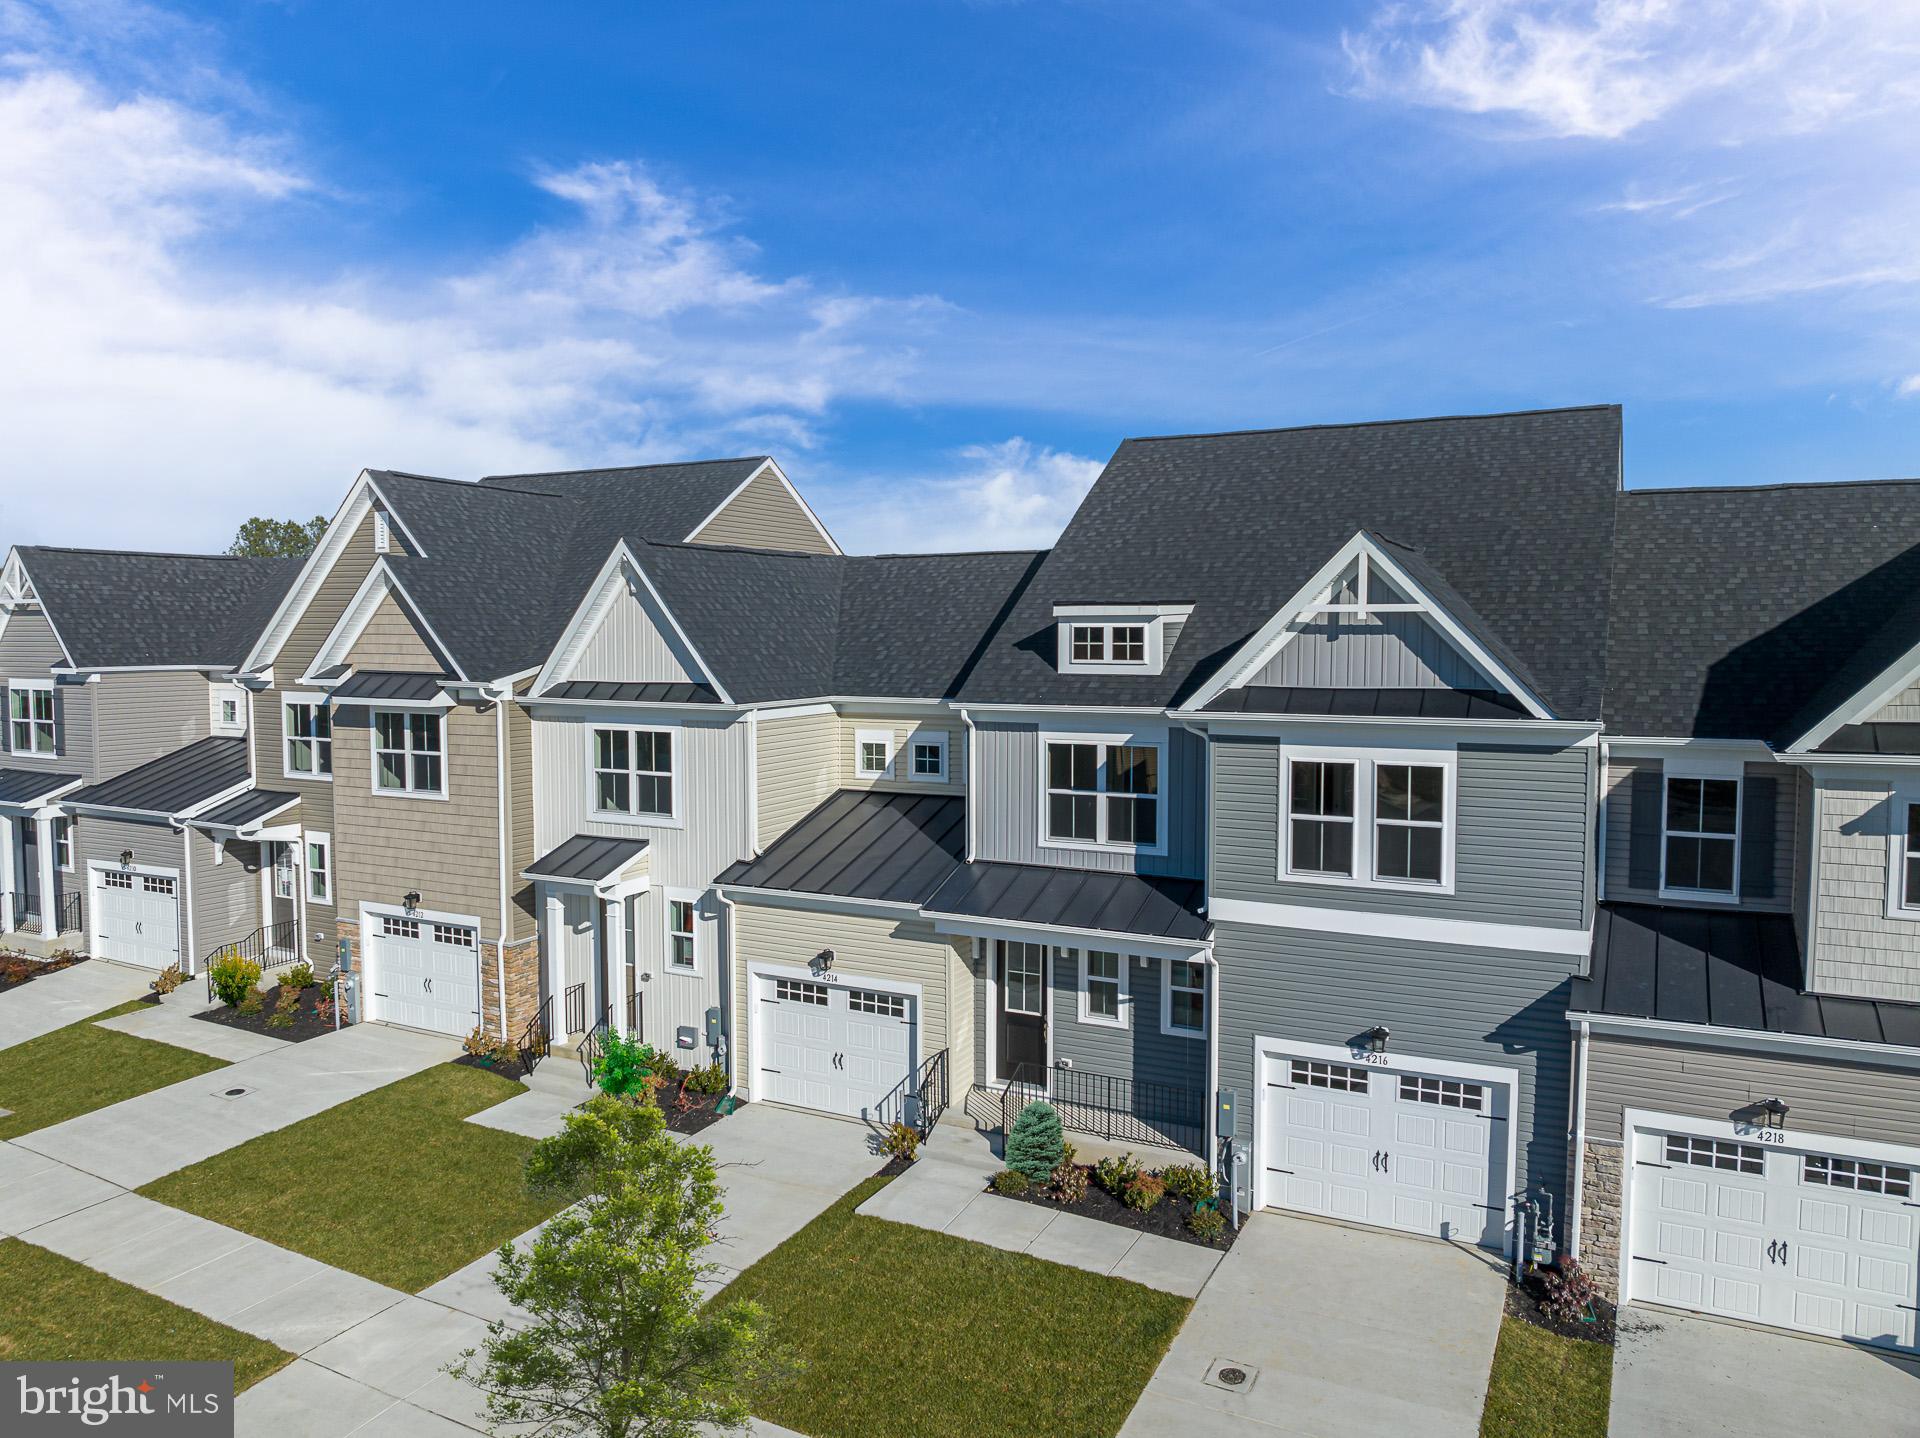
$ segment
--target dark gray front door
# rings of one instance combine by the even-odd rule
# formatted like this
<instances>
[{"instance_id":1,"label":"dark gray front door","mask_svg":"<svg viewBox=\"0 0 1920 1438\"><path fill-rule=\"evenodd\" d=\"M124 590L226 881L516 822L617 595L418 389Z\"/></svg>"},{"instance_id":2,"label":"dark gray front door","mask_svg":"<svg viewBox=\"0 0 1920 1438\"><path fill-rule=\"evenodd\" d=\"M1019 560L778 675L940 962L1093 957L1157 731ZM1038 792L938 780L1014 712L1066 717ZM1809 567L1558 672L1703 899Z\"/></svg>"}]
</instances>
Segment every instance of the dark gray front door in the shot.
<instances>
[{"instance_id":1,"label":"dark gray front door","mask_svg":"<svg viewBox=\"0 0 1920 1438\"><path fill-rule=\"evenodd\" d=\"M996 972L999 1079L1011 1079L1020 1065L1030 1066L1026 1078L1034 1082L1044 1082L1046 1062L1047 988L1043 945L1011 941L996 941Z\"/></svg>"},{"instance_id":2,"label":"dark gray front door","mask_svg":"<svg viewBox=\"0 0 1920 1438\"><path fill-rule=\"evenodd\" d=\"M16 823L20 841L18 849L21 871L17 891L22 897L16 909L20 915L37 916L39 912L39 895L40 873L38 850L38 825L31 820L11 821Z\"/></svg>"}]
</instances>

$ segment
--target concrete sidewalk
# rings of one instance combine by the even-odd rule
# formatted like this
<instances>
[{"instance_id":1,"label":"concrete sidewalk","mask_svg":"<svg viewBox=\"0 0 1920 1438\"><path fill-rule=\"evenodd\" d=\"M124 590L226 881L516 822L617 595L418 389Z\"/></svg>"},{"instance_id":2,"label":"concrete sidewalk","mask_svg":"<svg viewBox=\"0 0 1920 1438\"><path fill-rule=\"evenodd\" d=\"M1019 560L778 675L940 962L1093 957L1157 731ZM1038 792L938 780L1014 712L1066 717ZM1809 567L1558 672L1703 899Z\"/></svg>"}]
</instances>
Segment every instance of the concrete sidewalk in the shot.
<instances>
[{"instance_id":1,"label":"concrete sidewalk","mask_svg":"<svg viewBox=\"0 0 1920 1438\"><path fill-rule=\"evenodd\" d=\"M1266 1213L1255 1214L1214 1275L1121 1431L1122 1438L1156 1438L1174 1432L1189 1438L1284 1434L1299 1438L1349 1438L1356 1433L1398 1433L1430 1438L1477 1438L1503 1308L1505 1277L1493 1256L1437 1241ZM1246 1375L1239 1385L1221 1381L1223 1367Z\"/></svg>"},{"instance_id":2,"label":"concrete sidewalk","mask_svg":"<svg viewBox=\"0 0 1920 1438\"><path fill-rule=\"evenodd\" d=\"M140 997L150 991L152 971L92 959L36 978L0 993L0 1051Z\"/></svg>"},{"instance_id":3,"label":"concrete sidewalk","mask_svg":"<svg viewBox=\"0 0 1920 1438\"><path fill-rule=\"evenodd\" d=\"M290 1041L196 1019L194 1015L220 1006L218 1000L207 1000L203 984L190 980L157 1003L102 1021L99 1026L236 1063L287 1047Z\"/></svg>"}]
</instances>

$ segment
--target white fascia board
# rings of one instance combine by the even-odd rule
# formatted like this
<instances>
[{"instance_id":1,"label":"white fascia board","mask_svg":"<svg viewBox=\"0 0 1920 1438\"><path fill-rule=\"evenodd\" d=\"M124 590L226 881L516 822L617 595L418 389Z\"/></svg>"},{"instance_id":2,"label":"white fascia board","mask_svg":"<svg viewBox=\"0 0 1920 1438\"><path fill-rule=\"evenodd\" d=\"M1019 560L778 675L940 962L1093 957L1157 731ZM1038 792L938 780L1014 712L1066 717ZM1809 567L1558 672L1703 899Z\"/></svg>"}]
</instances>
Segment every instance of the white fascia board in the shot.
<instances>
[{"instance_id":1,"label":"white fascia board","mask_svg":"<svg viewBox=\"0 0 1920 1438\"><path fill-rule=\"evenodd\" d=\"M1485 921L1426 918L1376 912L1353 911L1316 906L1221 898L1212 898L1207 910L1214 923L1239 923L1313 933L1330 933L1472 948L1489 948L1573 957L1587 956L1591 949L1590 929L1507 924Z\"/></svg>"},{"instance_id":2,"label":"white fascia board","mask_svg":"<svg viewBox=\"0 0 1920 1438\"><path fill-rule=\"evenodd\" d=\"M529 698L544 698L546 689L567 678L560 662L587 633L590 627L598 624L612 605L602 603L623 565L631 567L676 636L694 660L704 681L714 689L724 704L733 705L732 697L664 600L629 545L623 540L617 542L571 617L538 675Z\"/></svg>"},{"instance_id":3,"label":"white fascia board","mask_svg":"<svg viewBox=\"0 0 1920 1438\"><path fill-rule=\"evenodd\" d=\"M1719 757L1741 756L1762 760L1774 757L1774 750L1764 741L1752 739L1730 739L1702 737L1616 736L1608 735L1606 741L1611 753L1628 757L1669 757L1679 753L1694 753Z\"/></svg>"},{"instance_id":4,"label":"white fascia board","mask_svg":"<svg viewBox=\"0 0 1920 1438\"><path fill-rule=\"evenodd\" d=\"M1022 937L1031 941L1066 946L1097 944L1145 957L1188 959L1211 961L1212 940L1157 939L1127 932L1045 925L1029 921L1002 920L984 916L956 915L924 908L919 911L929 920L936 933L991 938Z\"/></svg>"},{"instance_id":5,"label":"white fascia board","mask_svg":"<svg viewBox=\"0 0 1920 1438\"><path fill-rule=\"evenodd\" d=\"M1266 715L1231 712L1201 712L1183 708L1169 711L1169 716L1184 725L1281 738L1299 738L1301 728L1338 730L1347 727L1363 731L1414 730L1437 735L1457 731L1476 737L1494 731L1515 741L1589 748L1598 744L1603 725L1593 721L1433 719L1395 717L1315 715ZM1316 734L1313 742L1330 742Z\"/></svg>"},{"instance_id":6,"label":"white fascia board","mask_svg":"<svg viewBox=\"0 0 1920 1438\"><path fill-rule=\"evenodd\" d=\"M569 717L568 711L579 710L591 711L575 718L600 719L606 710L635 716L657 711L677 717L708 715L732 720L744 712L740 706L714 703L697 703L677 704L654 701L581 699L529 694L513 697L513 702L531 711L539 710L550 720L561 720Z\"/></svg>"},{"instance_id":7,"label":"white fascia board","mask_svg":"<svg viewBox=\"0 0 1920 1438\"><path fill-rule=\"evenodd\" d=\"M253 778L249 777L170 815L170 818L181 821L190 821L199 815L243 795L254 788Z\"/></svg>"},{"instance_id":8,"label":"white fascia board","mask_svg":"<svg viewBox=\"0 0 1920 1438\"><path fill-rule=\"evenodd\" d=\"M312 673L335 664L347 663L346 654L359 639L384 598L392 594L406 609L409 619L421 629L431 644L451 667L457 678L470 684L474 682L459 665L452 652L441 640L389 564L386 556L381 556L374 564L333 627L321 643L302 683L322 684L326 682L311 678Z\"/></svg>"},{"instance_id":9,"label":"white fascia board","mask_svg":"<svg viewBox=\"0 0 1920 1438\"><path fill-rule=\"evenodd\" d=\"M763 475L771 473L795 502L836 556L845 553L812 508L773 459L767 458L712 511L693 528L682 542L687 543L697 542L698 535L707 527L748 487Z\"/></svg>"},{"instance_id":10,"label":"white fascia board","mask_svg":"<svg viewBox=\"0 0 1920 1438\"><path fill-rule=\"evenodd\" d=\"M902 914L919 915L922 911L918 905L908 902L889 901L761 888L737 884L717 883L713 889L724 899L736 902L744 900L770 907L837 913L862 914L869 913L890 917Z\"/></svg>"},{"instance_id":11,"label":"white fascia board","mask_svg":"<svg viewBox=\"0 0 1920 1438\"><path fill-rule=\"evenodd\" d=\"M1173 618L1189 618L1195 606L1190 603L1168 604L1144 603L1089 604L1077 603L1056 603L1052 611L1054 617L1063 619L1116 617Z\"/></svg>"},{"instance_id":12,"label":"white fascia board","mask_svg":"<svg viewBox=\"0 0 1920 1438\"><path fill-rule=\"evenodd\" d=\"M1592 1034L1651 1040L1718 1050L1732 1049L1841 1063L1920 1070L1920 1048L1863 1041L1569 1010L1566 1018L1571 1026L1588 1025Z\"/></svg>"},{"instance_id":13,"label":"white fascia board","mask_svg":"<svg viewBox=\"0 0 1920 1438\"><path fill-rule=\"evenodd\" d=\"M1152 706L1129 707L1079 704L1046 705L963 702L956 701L950 706L963 714L974 713L1013 716L1027 715L1042 716L1077 715L1085 716L1089 723L1102 722L1107 715L1122 718L1148 717L1162 719L1174 718L1174 712L1164 707Z\"/></svg>"},{"instance_id":14,"label":"white fascia board","mask_svg":"<svg viewBox=\"0 0 1920 1438\"><path fill-rule=\"evenodd\" d=\"M1815 748L1847 724L1860 723L1920 678L1920 643L1917 643L1860 690L1787 747L1793 751L1807 751Z\"/></svg>"},{"instance_id":15,"label":"white fascia board","mask_svg":"<svg viewBox=\"0 0 1920 1438\"><path fill-rule=\"evenodd\" d=\"M1781 752L1776 756L1781 763L1797 765L1816 773L1828 768L1842 769L1901 770L1920 767L1920 755L1807 753Z\"/></svg>"}]
</instances>

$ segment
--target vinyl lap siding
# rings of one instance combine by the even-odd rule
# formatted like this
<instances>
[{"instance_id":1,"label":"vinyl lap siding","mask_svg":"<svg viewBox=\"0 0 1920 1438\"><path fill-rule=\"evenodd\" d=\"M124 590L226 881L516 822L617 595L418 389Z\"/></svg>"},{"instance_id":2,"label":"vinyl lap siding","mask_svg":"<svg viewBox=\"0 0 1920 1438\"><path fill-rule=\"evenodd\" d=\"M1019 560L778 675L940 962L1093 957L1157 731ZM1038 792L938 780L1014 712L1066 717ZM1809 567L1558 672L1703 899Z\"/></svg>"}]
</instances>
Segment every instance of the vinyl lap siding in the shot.
<instances>
[{"instance_id":1,"label":"vinyl lap siding","mask_svg":"<svg viewBox=\"0 0 1920 1438\"><path fill-rule=\"evenodd\" d=\"M11 724L0 725L0 745L10 766L78 772L88 783L111 775L99 772L95 759L96 732L93 685L55 685L56 753L12 752ZM23 611L10 617L0 638L0 679L46 683L52 681L50 666L66 663L65 655L45 615Z\"/></svg>"},{"instance_id":2,"label":"vinyl lap siding","mask_svg":"<svg viewBox=\"0 0 1920 1438\"><path fill-rule=\"evenodd\" d=\"M1809 972L1809 987L1817 992L1898 1001L1920 1001L1920 920L1892 919L1886 915L1890 827L1894 821L1891 788L1885 781L1858 778L1843 785L1823 783L1818 798L1818 891L1814 901L1815 940Z\"/></svg>"},{"instance_id":3,"label":"vinyl lap siding","mask_svg":"<svg viewBox=\"0 0 1920 1438\"><path fill-rule=\"evenodd\" d=\"M839 718L831 714L815 714L791 718L759 719L756 724L757 812L757 845L763 849L833 793L837 775L836 754L839 747Z\"/></svg>"},{"instance_id":4,"label":"vinyl lap siding","mask_svg":"<svg viewBox=\"0 0 1920 1438\"><path fill-rule=\"evenodd\" d=\"M200 673L151 671L107 674L88 688L97 691L98 739L97 771L102 778L111 777L210 735L209 680Z\"/></svg>"},{"instance_id":5,"label":"vinyl lap siding","mask_svg":"<svg viewBox=\"0 0 1920 1438\"><path fill-rule=\"evenodd\" d=\"M94 897L89 869L96 864L118 869L122 852L131 851L134 867L165 869L184 876L182 837L164 823L146 824L86 815L75 826L74 874L56 876L59 881L72 883L85 894L89 943L92 935ZM203 968L209 950L187 938L187 899L183 884L175 887L180 924L179 953L183 967Z\"/></svg>"},{"instance_id":6,"label":"vinyl lap siding","mask_svg":"<svg viewBox=\"0 0 1920 1438\"><path fill-rule=\"evenodd\" d=\"M216 845L205 836L191 830L188 848L192 865L192 892L194 943L202 959L250 935L264 923L261 913L260 844L230 843L219 863L214 863ZM331 949L323 947L316 951L322 967Z\"/></svg>"},{"instance_id":7,"label":"vinyl lap siding","mask_svg":"<svg viewBox=\"0 0 1920 1438\"><path fill-rule=\"evenodd\" d=\"M1823 1063L1804 1058L1728 1052L1594 1034L1589 1040L1585 1122L1586 1137L1609 1142L1623 1141L1623 1109L1630 1108L1724 1121L1735 1111L1777 1095L1787 1101L1789 1130L1796 1136L1825 1135L1911 1145L1920 1131L1920 1074L1855 1064Z\"/></svg>"},{"instance_id":8,"label":"vinyl lap siding","mask_svg":"<svg viewBox=\"0 0 1920 1438\"><path fill-rule=\"evenodd\" d=\"M925 718L916 716L841 715L833 776L834 787L897 792L948 794L965 792L965 724L956 717ZM946 738L948 778L945 782L920 781L910 778L911 742L914 738L942 735ZM891 736L894 756L891 777L876 778L859 773L858 734L871 731L885 732Z\"/></svg>"},{"instance_id":9,"label":"vinyl lap siding","mask_svg":"<svg viewBox=\"0 0 1920 1438\"><path fill-rule=\"evenodd\" d=\"M834 551L786 488L770 473L763 473L742 489L691 538L699 543L829 554Z\"/></svg>"},{"instance_id":10,"label":"vinyl lap siding","mask_svg":"<svg viewBox=\"0 0 1920 1438\"><path fill-rule=\"evenodd\" d=\"M1631 872L1634 774L1644 772L1663 773L1663 763L1656 758L1610 758L1606 770L1605 799L1606 806L1605 897L1614 901L1686 903L1684 899L1662 900L1657 885L1634 885ZM1747 780L1770 779L1776 783L1772 897L1743 896L1740 906L1761 912L1786 912L1792 907L1806 832L1799 792L1808 779L1792 766L1757 761L1744 767Z\"/></svg>"},{"instance_id":11,"label":"vinyl lap siding","mask_svg":"<svg viewBox=\"0 0 1920 1438\"><path fill-rule=\"evenodd\" d=\"M1590 749L1470 744L1459 745L1455 891L1452 895L1298 882L1279 879L1281 757L1279 740L1216 735L1212 748L1214 802L1218 808L1211 862L1210 896L1324 908L1577 929L1585 926L1588 888Z\"/></svg>"},{"instance_id":12,"label":"vinyl lap siding","mask_svg":"<svg viewBox=\"0 0 1920 1438\"><path fill-rule=\"evenodd\" d=\"M1913 685L1904 690L1871 716L1866 722L1873 723L1920 723L1920 685Z\"/></svg>"},{"instance_id":13,"label":"vinyl lap siding","mask_svg":"<svg viewBox=\"0 0 1920 1438\"><path fill-rule=\"evenodd\" d=\"M1492 688L1492 682L1421 616L1413 614L1372 615L1363 621L1346 617L1325 619L1302 627L1293 639L1248 682L1255 685L1354 688Z\"/></svg>"},{"instance_id":14,"label":"vinyl lap siding","mask_svg":"<svg viewBox=\"0 0 1920 1438\"><path fill-rule=\"evenodd\" d=\"M1054 1059L1070 1058L1076 1071L1147 1083L1173 1086L1200 1093L1208 1081L1205 1040L1162 1033L1162 960L1125 956L1129 998L1121 1007L1129 1022L1122 1028L1082 1021L1079 1016L1079 951L1055 949L1049 955L1052 1012L1049 1019Z\"/></svg>"}]
</instances>

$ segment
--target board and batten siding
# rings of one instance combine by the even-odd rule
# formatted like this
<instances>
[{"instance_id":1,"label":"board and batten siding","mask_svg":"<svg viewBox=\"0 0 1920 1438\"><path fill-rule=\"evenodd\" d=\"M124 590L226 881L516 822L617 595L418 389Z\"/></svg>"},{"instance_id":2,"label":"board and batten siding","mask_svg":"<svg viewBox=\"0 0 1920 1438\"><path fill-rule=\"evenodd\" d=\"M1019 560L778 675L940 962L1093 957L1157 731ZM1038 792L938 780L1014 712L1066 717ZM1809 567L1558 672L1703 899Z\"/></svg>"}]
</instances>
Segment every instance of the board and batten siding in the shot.
<instances>
[{"instance_id":1,"label":"board and batten siding","mask_svg":"<svg viewBox=\"0 0 1920 1438\"><path fill-rule=\"evenodd\" d=\"M937 935L929 922L909 916L892 917L824 911L741 896L737 900L733 983L741 998L741 1032L735 1039L735 1082L750 1086L754 1069L754 994L748 979L749 964L771 964L803 969L825 948L835 951L833 971L845 985L857 986L862 976L918 984L921 992L917 1063L945 1048L949 1053L949 1083L955 1084L973 1070L971 1024L967 1018L969 977L965 956L968 941Z\"/></svg>"},{"instance_id":2,"label":"board and batten siding","mask_svg":"<svg viewBox=\"0 0 1920 1438\"><path fill-rule=\"evenodd\" d=\"M1564 1201L1571 1048L1565 1016L1571 978L1566 957L1220 922L1214 938L1218 991L1219 1085L1238 1094L1244 1133L1251 1133L1259 1038L1341 1045L1355 1042L1377 1024L1391 1029L1391 1056L1410 1065L1425 1057L1515 1070L1516 1189L1542 1181ZM1263 1162L1256 1133L1248 1173Z\"/></svg>"},{"instance_id":3,"label":"board and batten siding","mask_svg":"<svg viewBox=\"0 0 1920 1438\"><path fill-rule=\"evenodd\" d=\"M1769 876L1758 886L1741 875L1741 906L1759 912L1787 912L1793 905L1803 859L1801 788L1807 781L1796 767L1758 760L1743 767L1743 806L1757 790L1755 782L1772 783L1774 796ZM1684 897L1660 897L1657 865L1636 884L1633 861L1636 775L1663 776L1665 767L1658 758L1611 756L1607 764L1604 800L1606 806L1605 897L1611 901L1686 904ZM1663 843L1664 813L1656 815L1650 828L1654 843ZM1743 828L1750 840L1754 825L1743 821ZM1771 893L1755 893L1756 887L1770 889ZM1743 871L1751 854L1743 853ZM1743 849L1751 850L1751 842L1743 842Z\"/></svg>"},{"instance_id":4,"label":"board and batten siding","mask_svg":"<svg viewBox=\"0 0 1920 1438\"><path fill-rule=\"evenodd\" d=\"M1111 725L1090 721L1082 726L1088 734L1137 736L1141 741L1164 740L1166 751L1161 783L1161 818L1166 828L1167 853L1154 855L1048 845L1041 841L1042 777L1041 724L979 719L975 720L977 773L970 800L979 807L975 827L978 860L1200 878L1206 863L1206 742L1186 729L1135 728L1126 716L1114 715ZM1069 725L1044 731L1071 736Z\"/></svg>"},{"instance_id":5,"label":"board and batten siding","mask_svg":"<svg viewBox=\"0 0 1920 1438\"><path fill-rule=\"evenodd\" d=\"M1818 889L1813 906L1815 932L1807 985L1813 992L1903 1002L1920 1001L1920 919L1888 918L1889 837L1896 820L1891 781L1851 776L1820 779L1816 804Z\"/></svg>"},{"instance_id":6,"label":"board and batten siding","mask_svg":"<svg viewBox=\"0 0 1920 1438\"><path fill-rule=\"evenodd\" d=\"M1162 1032L1163 959L1122 954L1127 976L1127 992L1122 1004L1126 1027L1085 1022L1079 1018L1079 974L1083 956L1077 948L1048 947L1051 1052L1056 1062L1068 1058L1078 1072L1185 1089L1196 1095L1196 1109L1203 1112L1208 1071L1205 1039Z\"/></svg>"},{"instance_id":7,"label":"board and batten siding","mask_svg":"<svg viewBox=\"0 0 1920 1438\"><path fill-rule=\"evenodd\" d=\"M1344 688L1434 688L1487 689L1497 687L1423 616L1407 612L1369 615L1329 617L1299 627L1293 638L1247 682L1254 685Z\"/></svg>"},{"instance_id":8,"label":"board and batten siding","mask_svg":"<svg viewBox=\"0 0 1920 1438\"><path fill-rule=\"evenodd\" d=\"M12 750L11 724L0 724L0 750L5 752L8 765L78 774L89 783L111 775L98 770L95 754L97 735L94 684L55 684L56 752L49 754ZM66 663L66 656L45 614L21 610L8 618L4 634L0 634L0 680L52 683L51 666Z\"/></svg>"},{"instance_id":9,"label":"board and batten siding","mask_svg":"<svg viewBox=\"0 0 1920 1438\"><path fill-rule=\"evenodd\" d=\"M696 660L671 630L670 623L630 570L623 566L624 589L614 595L598 623L578 639L574 652L557 670L564 679L632 683L662 682L667 683L704 682Z\"/></svg>"},{"instance_id":10,"label":"board and batten siding","mask_svg":"<svg viewBox=\"0 0 1920 1438\"><path fill-rule=\"evenodd\" d=\"M748 483L690 539L697 543L828 554L835 552L785 486L770 472L764 472Z\"/></svg>"},{"instance_id":11,"label":"board and batten siding","mask_svg":"<svg viewBox=\"0 0 1920 1438\"><path fill-rule=\"evenodd\" d=\"M90 688L97 691L95 702L98 717L97 772L103 780L210 736L210 682L201 672L137 671L105 674Z\"/></svg>"},{"instance_id":12,"label":"board and batten siding","mask_svg":"<svg viewBox=\"0 0 1920 1438\"><path fill-rule=\"evenodd\" d=\"M1788 1103L1787 1125L1791 1135L1819 1135L1912 1145L1920 1131L1920 1073L1853 1063L1827 1063L1801 1057L1729 1051L1594 1034L1588 1044L1584 1132L1589 1139L1619 1143L1623 1138L1623 1110L1631 1108L1725 1122L1737 1111L1776 1095Z\"/></svg>"},{"instance_id":13,"label":"board and batten siding","mask_svg":"<svg viewBox=\"0 0 1920 1438\"><path fill-rule=\"evenodd\" d=\"M1459 744L1454 893L1308 883L1279 878L1281 743L1278 739L1220 734L1211 747L1215 807L1209 886L1210 897L1425 917L1577 929L1585 927L1591 880L1589 798L1592 748L1470 743Z\"/></svg>"}]
</instances>

